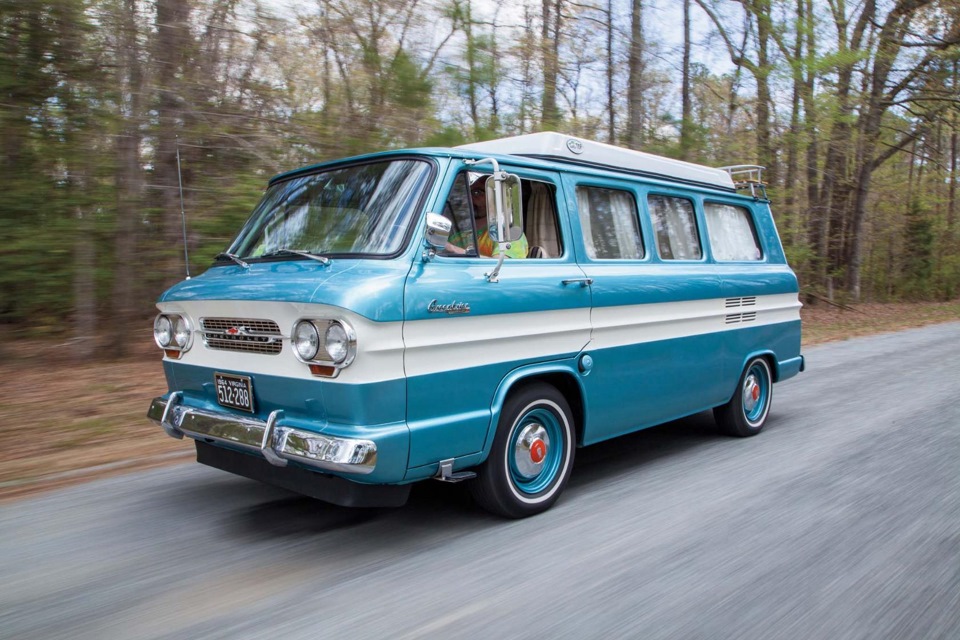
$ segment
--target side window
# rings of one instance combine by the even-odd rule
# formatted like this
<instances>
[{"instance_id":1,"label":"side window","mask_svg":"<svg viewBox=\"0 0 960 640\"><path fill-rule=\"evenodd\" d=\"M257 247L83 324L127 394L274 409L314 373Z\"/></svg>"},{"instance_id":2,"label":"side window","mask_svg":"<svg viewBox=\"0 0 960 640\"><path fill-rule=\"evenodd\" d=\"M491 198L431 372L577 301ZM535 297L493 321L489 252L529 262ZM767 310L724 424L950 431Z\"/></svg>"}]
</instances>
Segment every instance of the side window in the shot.
<instances>
[{"instance_id":1,"label":"side window","mask_svg":"<svg viewBox=\"0 0 960 640\"><path fill-rule=\"evenodd\" d=\"M456 178L442 213L453 224L447 247L441 255L452 257L460 256L493 257L497 252L497 246L490 236L487 226L493 222L487 218L485 186L489 175L473 172L462 171ZM524 235L518 240L513 242L505 255L509 258L557 258L563 252L556 212L555 188L550 183L521 179L521 191L524 222Z\"/></svg>"},{"instance_id":2,"label":"side window","mask_svg":"<svg viewBox=\"0 0 960 640\"><path fill-rule=\"evenodd\" d=\"M636 201L631 193L619 190L579 185L576 189L579 217L588 256L593 259L644 259L644 249L639 229Z\"/></svg>"},{"instance_id":3,"label":"side window","mask_svg":"<svg viewBox=\"0 0 960 640\"><path fill-rule=\"evenodd\" d=\"M693 202L685 198L656 195L650 194L648 198L648 206L656 234L656 241L659 257L664 260L698 260L702 258L702 253Z\"/></svg>"},{"instance_id":4,"label":"side window","mask_svg":"<svg viewBox=\"0 0 960 640\"><path fill-rule=\"evenodd\" d=\"M467 172L461 172L456 178L442 213L453 224L447 248L441 255L458 255L477 256L473 223L474 218Z\"/></svg>"},{"instance_id":5,"label":"side window","mask_svg":"<svg viewBox=\"0 0 960 640\"><path fill-rule=\"evenodd\" d=\"M752 261L761 260L762 254L750 212L745 207L717 203L705 202L704 210L711 249L716 261Z\"/></svg>"},{"instance_id":6,"label":"side window","mask_svg":"<svg viewBox=\"0 0 960 640\"><path fill-rule=\"evenodd\" d=\"M543 182L522 180L522 187L524 202L524 226L529 248L529 258L558 258L564 253L557 219L555 189L553 185Z\"/></svg>"}]
</instances>

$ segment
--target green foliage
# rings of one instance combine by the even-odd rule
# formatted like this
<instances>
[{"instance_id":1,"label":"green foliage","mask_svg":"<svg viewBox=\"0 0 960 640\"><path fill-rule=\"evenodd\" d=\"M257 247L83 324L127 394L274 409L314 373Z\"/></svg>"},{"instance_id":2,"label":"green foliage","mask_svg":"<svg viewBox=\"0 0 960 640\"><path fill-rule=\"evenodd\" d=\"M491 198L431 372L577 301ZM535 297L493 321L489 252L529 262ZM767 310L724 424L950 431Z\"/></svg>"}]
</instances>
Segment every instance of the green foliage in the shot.
<instances>
[{"instance_id":1,"label":"green foliage","mask_svg":"<svg viewBox=\"0 0 960 640\"><path fill-rule=\"evenodd\" d=\"M904 278L902 288L906 297L914 299L929 299L931 292L933 245L934 240L931 221L928 214L921 206L916 198L911 203L907 213L905 228L904 265L902 274Z\"/></svg>"},{"instance_id":2,"label":"green foliage","mask_svg":"<svg viewBox=\"0 0 960 640\"><path fill-rule=\"evenodd\" d=\"M405 52L400 52L393 61L390 69L392 101L398 106L408 109L422 109L429 106L431 98L432 83L424 76L414 60Z\"/></svg>"}]
</instances>

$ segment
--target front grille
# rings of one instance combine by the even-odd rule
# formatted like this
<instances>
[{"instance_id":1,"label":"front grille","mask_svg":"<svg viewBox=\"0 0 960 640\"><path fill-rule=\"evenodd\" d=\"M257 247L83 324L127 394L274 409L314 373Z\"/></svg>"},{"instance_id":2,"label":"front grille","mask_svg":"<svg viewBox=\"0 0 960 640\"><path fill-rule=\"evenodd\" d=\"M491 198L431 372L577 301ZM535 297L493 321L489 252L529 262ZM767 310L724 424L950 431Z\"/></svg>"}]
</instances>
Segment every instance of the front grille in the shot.
<instances>
[{"instance_id":1,"label":"front grille","mask_svg":"<svg viewBox=\"0 0 960 640\"><path fill-rule=\"evenodd\" d=\"M203 318L200 323L205 345L211 349L256 353L275 355L280 353L282 349L282 335L277 324L270 320L235 318Z\"/></svg>"}]
</instances>

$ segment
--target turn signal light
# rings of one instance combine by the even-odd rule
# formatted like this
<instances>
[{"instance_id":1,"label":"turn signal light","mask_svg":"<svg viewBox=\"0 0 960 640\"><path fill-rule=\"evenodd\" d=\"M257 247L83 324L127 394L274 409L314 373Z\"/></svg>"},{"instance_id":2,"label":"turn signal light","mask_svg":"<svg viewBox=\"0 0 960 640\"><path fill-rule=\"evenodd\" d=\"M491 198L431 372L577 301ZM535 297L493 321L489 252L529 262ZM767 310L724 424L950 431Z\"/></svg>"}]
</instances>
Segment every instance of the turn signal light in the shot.
<instances>
[{"instance_id":1,"label":"turn signal light","mask_svg":"<svg viewBox=\"0 0 960 640\"><path fill-rule=\"evenodd\" d=\"M332 377L336 374L337 368L330 366L315 364L308 365L312 375L317 376L328 377Z\"/></svg>"}]
</instances>

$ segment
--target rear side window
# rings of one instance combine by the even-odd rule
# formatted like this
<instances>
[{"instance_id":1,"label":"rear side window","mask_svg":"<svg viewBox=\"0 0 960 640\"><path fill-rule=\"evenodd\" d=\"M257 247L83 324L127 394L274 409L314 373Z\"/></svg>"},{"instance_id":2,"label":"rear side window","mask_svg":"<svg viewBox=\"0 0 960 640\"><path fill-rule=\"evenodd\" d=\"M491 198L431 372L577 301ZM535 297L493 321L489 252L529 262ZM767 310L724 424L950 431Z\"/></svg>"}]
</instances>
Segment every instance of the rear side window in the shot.
<instances>
[{"instance_id":1,"label":"rear side window","mask_svg":"<svg viewBox=\"0 0 960 640\"><path fill-rule=\"evenodd\" d=\"M631 193L625 191L596 187L578 186L576 190L580 222L588 256L593 259L643 259L644 249L639 229L636 201Z\"/></svg>"},{"instance_id":2,"label":"rear side window","mask_svg":"<svg viewBox=\"0 0 960 640\"><path fill-rule=\"evenodd\" d=\"M763 258L750 212L745 207L708 202L703 205L711 249L716 261L756 261Z\"/></svg>"},{"instance_id":3,"label":"rear side window","mask_svg":"<svg viewBox=\"0 0 960 640\"><path fill-rule=\"evenodd\" d=\"M649 212L654 225L658 254L662 260L699 260L702 256L702 252L693 204L690 199L650 194L648 198Z\"/></svg>"}]
</instances>

